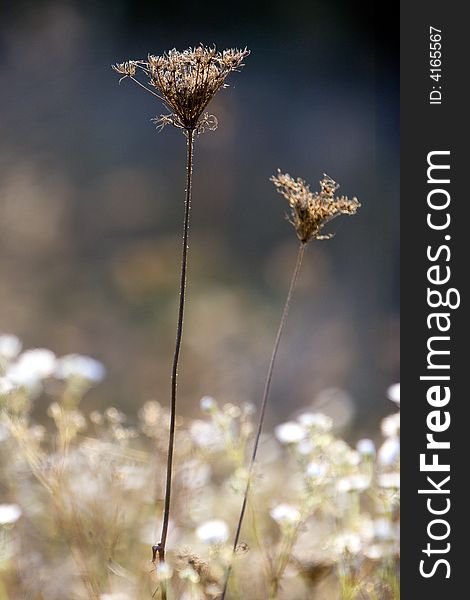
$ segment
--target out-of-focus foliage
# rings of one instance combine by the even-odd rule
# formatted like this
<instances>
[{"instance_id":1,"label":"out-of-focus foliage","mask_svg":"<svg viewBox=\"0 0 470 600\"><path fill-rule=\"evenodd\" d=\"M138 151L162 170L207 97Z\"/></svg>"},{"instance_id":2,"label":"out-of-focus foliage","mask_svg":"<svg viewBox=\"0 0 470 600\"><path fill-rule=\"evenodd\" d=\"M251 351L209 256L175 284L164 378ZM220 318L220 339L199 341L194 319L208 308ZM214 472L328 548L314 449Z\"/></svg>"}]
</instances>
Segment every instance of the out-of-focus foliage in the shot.
<instances>
[{"instance_id":1,"label":"out-of-focus foliage","mask_svg":"<svg viewBox=\"0 0 470 600\"><path fill-rule=\"evenodd\" d=\"M0 600L19 600L24 598L122 600L139 600L166 586L168 598L183 600L216 599L220 593L226 568L232 557L231 542L246 481L246 457L252 440L254 407L250 404L220 404L208 396L202 397L200 418L178 420L172 517L166 565L152 566L151 547L157 540L161 518L168 421L167 411L156 401L145 402L134 419L113 408L87 413L82 402L84 395L105 376L102 364L85 356L71 355L59 358L45 348L22 351L18 337L0 335L0 468ZM359 439L355 448L344 442L332 418L305 408L263 438L244 530L235 557L229 598L309 600L398 599L399 455L399 412L382 421L382 437L378 450L372 439ZM32 415L36 403L48 401L49 425L38 425ZM389 389L389 399L399 403L399 387Z\"/></svg>"}]
</instances>

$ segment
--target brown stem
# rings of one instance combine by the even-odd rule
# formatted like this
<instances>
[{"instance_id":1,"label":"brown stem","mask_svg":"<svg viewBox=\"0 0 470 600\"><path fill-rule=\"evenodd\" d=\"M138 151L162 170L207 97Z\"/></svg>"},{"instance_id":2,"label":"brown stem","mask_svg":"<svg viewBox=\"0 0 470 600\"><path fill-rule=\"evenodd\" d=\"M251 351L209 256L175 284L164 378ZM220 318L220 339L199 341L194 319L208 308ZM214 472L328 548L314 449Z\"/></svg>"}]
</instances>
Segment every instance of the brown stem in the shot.
<instances>
[{"instance_id":1,"label":"brown stem","mask_svg":"<svg viewBox=\"0 0 470 600\"><path fill-rule=\"evenodd\" d=\"M271 384L274 367L280 342L289 311L292 298L301 266L306 244L301 242L298 252L295 266L279 326L275 340L266 378L257 430L255 436L254 445L250 462L246 486L240 514L236 531L233 548L233 554L235 554L238 544L248 499L252 477L265 415ZM232 562L228 567L223 591L220 600L225 600L228 584L232 569Z\"/></svg>"},{"instance_id":2,"label":"brown stem","mask_svg":"<svg viewBox=\"0 0 470 600\"><path fill-rule=\"evenodd\" d=\"M161 538L157 548L160 562L164 562L170 512L172 480L172 474L174 447L176 414L177 386L178 365L182 340L187 272L188 250L189 220L190 214L194 141L194 130L187 130L186 184L186 188L181 265L180 292L179 307L176 336L176 340L171 377L171 398L168 455L167 457L166 484Z\"/></svg>"}]
</instances>

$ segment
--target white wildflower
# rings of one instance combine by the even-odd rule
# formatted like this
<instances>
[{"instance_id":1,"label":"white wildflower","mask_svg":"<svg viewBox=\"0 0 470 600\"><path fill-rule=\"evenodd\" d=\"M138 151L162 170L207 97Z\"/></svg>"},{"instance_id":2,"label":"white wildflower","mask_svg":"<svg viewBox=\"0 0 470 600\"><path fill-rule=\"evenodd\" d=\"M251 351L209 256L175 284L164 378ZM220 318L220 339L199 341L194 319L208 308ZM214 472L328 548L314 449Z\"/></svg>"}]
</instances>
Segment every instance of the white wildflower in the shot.
<instances>
[{"instance_id":1,"label":"white wildflower","mask_svg":"<svg viewBox=\"0 0 470 600\"><path fill-rule=\"evenodd\" d=\"M9 525L14 523L21 517L22 511L20 507L16 504L0 504L0 525Z\"/></svg>"},{"instance_id":2,"label":"white wildflower","mask_svg":"<svg viewBox=\"0 0 470 600\"><path fill-rule=\"evenodd\" d=\"M191 437L196 445L202 448L205 448L213 450L221 450L224 446L224 440L223 435L219 428L213 423L200 420L196 420L191 423L190 432Z\"/></svg>"},{"instance_id":3,"label":"white wildflower","mask_svg":"<svg viewBox=\"0 0 470 600\"><path fill-rule=\"evenodd\" d=\"M384 517L375 520L373 524L373 542L366 548L364 552L367 557L377 560L386 556L390 556L399 553L399 527L393 523L390 519Z\"/></svg>"},{"instance_id":4,"label":"white wildflower","mask_svg":"<svg viewBox=\"0 0 470 600\"><path fill-rule=\"evenodd\" d=\"M378 476L378 484L381 488L388 489L396 489L396 490L400 489L400 472L391 472L389 473L383 473Z\"/></svg>"},{"instance_id":5,"label":"white wildflower","mask_svg":"<svg viewBox=\"0 0 470 600\"><path fill-rule=\"evenodd\" d=\"M359 465L361 461L361 457L359 453L355 450L350 450L345 456L345 462L351 466L357 466Z\"/></svg>"},{"instance_id":6,"label":"white wildflower","mask_svg":"<svg viewBox=\"0 0 470 600\"><path fill-rule=\"evenodd\" d=\"M359 492L364 491L370 487L371 479L369 475L361 474L353 474L355 475L346 476L339 479L336 484L336 489L340 492L351 492L355 491Z\"/></svg>"},{"instance_id":7,"label":"white wildflower","mask_svg":"<svg viewBox=\"0 0 470 600\"><path fill-rule=\"evenodd\" d=\"M369 559L377 561L397 553L398 552L398 548L395 550L394 546L388 543L389 544L378 543L380 544L372 544L365 548L364 553Z\"/></svg>"},{"instance_id":8,"label":"white wildflower","mask_svg":"<svg viewBox=\"0 0 470 600\"><path fill-rule=\"evenodd\" d=\"M357 533L345 531L337 536L334 540L334 548L338 554L342 554L346 552L353 554L356 554L360 552L362 547L362 542L361 538Z\"/></svg>"},{"instance_id":9,"label":"white wildflower","mask_svg":"<svg viewBox=\"0 0 470 600\"><path fill-rule=\"evenodd\" d=\"M305 439L300 442L296 445L296 450L300 455L305 456L309 455L313 452L314 448L314 445L311 440Z\"/></svg>"},{"instance_id":10,"label":"white wildflower","mask_svg":"<svg viewBox=\"0 0 470 600\"><path fill-rule=\"evenodd\" d=\"M291 525L295 524L299 522L301 518L301 514L299 510L291 505L283 503L274 507L270 512L270 516L278 523L282 525Z\"/></svg>"},{"instance_id":11,"label":"white wildflower","mask_svg":"<svg viewBox=\"0 0 470 600\"><path fill-rule=\"evenodd\" d=\"M210 396L206 395L206 396L202 397L200 401L200 407L203 412L210 413L214 411L217 407L217 404L214 398Z\"/></svg>"},{"instance_id":12,"label":"white wildflower","mask_svg":"<svg viewBox=\"0 0 470 600\"><path fill-rule=\"evenodd\" d=\"M91 422L96 425L102 425L104 422L103 416L99 411L95 410L90 413L89 417Z\"/></svg>"},{"instance_id":13,"label":"white wildflower","mask_svg":"<svg viewBox=\"0 0 470 600\"><path fill-rule=\"evenodd\" d=\"M390 466L394 464L398 461L400 454L400 442L398 436L391 436L383 443L379 450L378 455L378 461L380 465L385 466Z\"/></svg>"},{"instance_id":14,"label":"white wildflower","mask_svg":"<svg viewBox=\"0 0 470 600\"><path fill-rule=\"evenodd\" d=\"M375 455L376 451L375 445L372 440L367 438L363 438L358 441L356 445L356 449L359 453L359 454L363 456L367 456L371 457Z\"/></svg>"},{"instance_id":15,"label":"white wildflower","mask_svg":"<svg viewBox=\"0 0 470 600\"><path fill-rule=\"evenodd\" d=\"M109 422L115 425L124 423L127 418L125 414L116 408L111 406L106 409L104 413L105 416Z\"/></svg>"},{"instance_id":16,"label":"white wildflower","mask_svg":"<svg viewBox=\"0 0 470 600\"><path fill-rule=\"evenodd\" d=\"M92 383L99 383L104 379L106 371L104 365L98 361L90 357L78 354L70 354L60 358L57 363L55 373L58 378L66 380L73 379L80 379Z\"/></svg>"},{"instance_id":17,"label":"white wildflower","mask_svg":"<svg viewBox=\"0 0 470 600\"><path fill-rule=\"evenodd\" d=\"M275 436L281 443L286 444L290 444L297 443L303 440L306 436L306 430L303 426L295 422L291 421L278 425L275 429Z\"/></svg>"},{"instance_id":18,"label":"white wildflower","mask_svg":"<svg viewBox=\"0 0 470 600\"><path fill-rule=\"evenodd\" d=\"M307 412L300 415L297 420L305 427L315 429L323 432L327 432L331 430L333 425L333 420L329 417L322 413Z\"/></svg>"},{"instance_id":19,"label":"white wildflower","mask_svg":"<svg viewBox=\"0 0 470 600\"><path fill-rule=\"evenodd\" d=\"M56 358L53 352L44 348L37 348L26 351L18 357L17 361L8 368L6 374L7 379L15 385L34 388L43 380L51 376L54 372L56 364Z\"/></svg>"},{"instance_id":20,"label":"white wildflower","mask_svg":"<svg viewBox=\"0 0 470 600\"><path fill-rule=\"evenodd\" d=\"M400 383L398 383L391 385L387 390L387 397L393 402L399 406L400 406Z\"/></svg>"},{"instance_id":21,"label":"white wildflower","mask_svg":"<svg viewBox=\"0 0 470 600\"><path fill-rule=\"evenodd\" d=\"M156 568L157 576L160 581L165 581L171 579L173 572L170 566L165 562L157 564Z\"/></svg>"},{"instance_id":22,"label":"white wildflower","mask_svg":"<svg viewBox=\"0 0 470 600\"><path fill-rule=\"evenodd\" d=\"M379 518L374 521L374 538L378 541L384 542L385 541L392 541L396 539L396 533L393 524L389 519L385 518Z\"/></svg>"},{"instance_id":23,"label":"white wildflower","mask_svg":"<svg viewBox=\"0 0 470 600\"><path fill-rule=\"evenodd\" d=\"M244 402L242 406L242 414L245 416L250 416L256 413L256 408L254 404L248 402Z\"/></svg>"},{"instance_id":24,"label":"white wildflower","mask_svg":"<svg viewBox=\"0 0 470 600\"><path fill-rule=\"evenodd\" d=\"M358 519L357 526L357 532L360 536L363 543L367 542L368 543L372 541L374 537L374 523L372 519L371 519L369 515L363 514Z\"/></svg>"},{"instance_id":25,"label":"white wildflower","mask_svg":"<svg viewBox=\"0 0 470 600\"><path fill-rule=\"evenodd\" d=\"M3 358L7 360L11 360L17 357L21 350L22 346L21 342L17 336L9 334L0 334L0 358Z\"/></svg>"},{"instance_id":26,"label":"white wildflower","mask_svg":"<svg viewBox=\"0 0 470 600\"><path fill-rule=\"evenodd\" d=\"M398 412L387 417L382 420L381 424L381 428L382 432L385 437L396 436L399 434L400 428L400 413Z\"/></svg>"},{"instance_id":27,"label":"white wildflower","mask_svg":"<svg viewBox=\"0 0 470 600\"><path fill-rule=\"evenodd\" d=\"M234 405L230 403L228 403L223 406L223 412L232 420L237 419L242 415L241 410L239 406Z\"/></svg>"},{"instance_id":28,"label":"white wildflower","mask_svg":"<svg viewBox=\"0 0 470 600\"><path fill-rule=\"evenodd\" d=\"M325 464L314 462L312 462L308 464L307 469L307 476L313 479L318 479L322 477L326 474L327 470L327 466Z\"/></svg>"},{"instance_id":29,"label":"white wildflower","mask_svg":"<svg viewBox=\"0 0 470 600\"><path fill-rule=\"evenodd\" d=\"M15 389L15 387L11 381L5 377L0 377L0 395L6 396L8 394Z\"/></svg>"},{"instance_id":30,"label":"white wildflower","mask_svg":"<svg viewBox=\"0 0 470 600\"><path fill-rule=\"evenodd\" d=\"M221 520L211 520L204 523L197 528L196 533L197 537L202 541L208 544L220 544L226 542L229 536L229 530L227 524Z\"/></svg>"},{"instance_id":31,"label":"white wildflower","mask_svg":"<svg viewBox=\"0 0 470 600\"><path fill-rule=\"evenodd\" d=\"M330 457L331 461L338 465L349 465L354 463L357 459L358 453L352 454L353 452L351 448L345 441L340 439L337 439L329 445L328 449L328 453Z\"/></svg>"}]
</instances>

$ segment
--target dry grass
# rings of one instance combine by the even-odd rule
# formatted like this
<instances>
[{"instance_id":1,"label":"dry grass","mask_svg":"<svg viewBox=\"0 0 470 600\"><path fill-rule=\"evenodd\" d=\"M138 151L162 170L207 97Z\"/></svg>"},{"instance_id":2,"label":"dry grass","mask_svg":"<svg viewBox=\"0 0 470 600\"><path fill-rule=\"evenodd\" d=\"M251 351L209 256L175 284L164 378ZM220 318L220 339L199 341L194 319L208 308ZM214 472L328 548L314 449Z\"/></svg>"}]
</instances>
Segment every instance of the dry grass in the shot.
<instances>
[{"instance_id":1,"label":"dry grass","mask_svg":"<svg viewBox=\"0 0 470 600\"><path fill-rule=\"evenodd\" d=\"M2 503L0 507L0 599L68 599L133 600L149 598L164 585L169 599L200 600L219 597L231 555L231 541L246 483L246 460L253 438L253 406L218 405L211 397L200 401L205 415L198 420L179 419L175 446L174 505L170 525L166 563L156 568L152 566L150 548L157 538L162 516L168 412L156 402L147 402L133 421L115 409L85 415L81 408L82 396L103 374L96 364L58 359L42 350L13 356L2 356L0 446ZM322 415L305 412L292 422L285 423L263 437L246 521L236 555L228 597L258 600L273 598L294 600L364 598L375 600L398 599L398 429L398 414L383 422L384 442L376 454L371 442L362 441L355 450L334 434L334 424ZM30 412L38 399L50 398L50 427L35 424Z\"/></svg>"}]
</instances>

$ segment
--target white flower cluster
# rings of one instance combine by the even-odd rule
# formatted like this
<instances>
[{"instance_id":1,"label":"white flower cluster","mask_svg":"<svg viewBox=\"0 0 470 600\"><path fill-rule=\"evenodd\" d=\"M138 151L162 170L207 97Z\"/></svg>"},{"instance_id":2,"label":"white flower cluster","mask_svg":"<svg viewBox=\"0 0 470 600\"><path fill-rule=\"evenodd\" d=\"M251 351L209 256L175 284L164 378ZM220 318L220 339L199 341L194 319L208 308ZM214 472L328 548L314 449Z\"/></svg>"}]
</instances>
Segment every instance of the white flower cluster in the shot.
<instances>
[{"instance_id":1,"label":"white flower cluster","mask_svg":"<svg viewBox=\"0 0 470 600\"><path fill-rule=\"evenodd\" d=\"M22 513L21 508L16 504L0 504L0 525L10 525L16 522L20 517Z\"/></svg>"},{"instance_id":2,"label":"white flower cluster","mask_svg":"<svg viewBox=\"0 0 470 600\"><path fill-rule=\"evenodd\" d=\"M208 544L220 544L224 543L228 540L229 534L228 525L222 520L211 520L205 522L198 527L196 531L197 537L202 541Z\"/></svg>"},{"instance_id":3,"label":"white flower cluster","mask_svg":"<svg viewBox=\"0 0 470 600\"><path fill-rule=\"evenodd\" d=\"M41 392L45 381L51 377L71 383L77 383L84 387L89 387L102 381L105 376L105 368L100 362L90 357L77 354L70 354L59 358L51 350L44 348L35 348L22 351L22 343L16 336L9 334L0 334L0 395L5 395L18 390L23 390L31 397Z\"/></svg>"},{"instance_id":4,"label":"white flower cluster","mask_svg":"<svg viewBox=\"0 0 470 600\"><path fill-rule=\"evenodd\" d=\"M385 439L377 450L374 441L368 438L361 438L354 448L333 434L333 424L330 418L320 413L304 412L294 420L283 423L275 428L275 439L290 450L291 459L299 469L304 482L304 487L299 486L293 475L291 483L285 482L285 487L288 491L287 502L280 502L271 509L270 516L279 526L284 535L293 535L299 523L307 521L321 509L326 522L321 527L328 529L328 513L333 521L339 518L349 525L338 533L327 536L325 543L335 557L357 555L375 560L399 555L399 533L396 515L398 495L400 486L399 464L400 448L400 413L395 413L385 418L381 424L381 431ZM388 388L387 395L390 400L399 405L399 383ZM357 510L363 505L368 507L368 511ZM289 470L295 474L295 466Z\"/></svg>"},{"instance_id":5,"label":"white flower cluster","mask_svg":"<svg viewBox=\"0 0 470 600\"><path fill-rule=\"evenodd\" d=\"M352 446L337 435L341 425L322 413L307 410L275 428L274 436L266 432L261 441L262 452L253 473L246 521L234 557L232 547L240 506L248 482L247 460L253 448L253 405L223 404L206 395L200 401L203 418L179 421L174 478L174 517L170 520L168 552L163 563L156 559L146 584L140 576L142 565L151 560L150 548L160 527L160 516L155 508L162 495L167 444L168 411L155 400L148 400L133 418L112 407L85 415L80 407L81 393L104 377L104 368L95 360L77 354L58 358L49 350L38 348L24 351L17 337L3 334L0 338L0 404L0 454L0 486L7 492L0 506L0 569L21 569L23 559L28 570L35 560L47 572L59 564L70 588L79 590L81 584L73 553L65 551L68 531L92 532L81 539L79 564L85 561L94 580L103 582L95 596L101 600L124 600L152 595L156 589L167 588L168 596L188 600L219 597L229 561L240 561L239 571L255 586L263 586L261 545L269 545L269 554L276 580L285 590L285 597L297 597L302 585L312 586L310 579L302 579L309 569L332 574L322 599L336 598L338 588L357 591L358 573L372 595L363 598L399 598L388 592L396 588L399 557L399 412L381 421L382 441L362 437ZM31 398L45 386L48 393L58 392L46 412L53 419L48 428L34 422ZM59 600L63 589L49 589L47 581L34 579L44 597ZM399 386L392 386L386 393L395 405L399 402ZM56 525L49 535L43 527L54 515ZM99 558L111 549L114 557L104 565ZM30 527L42 533L22 541ZM21 410L10 409L23 403ZM41 484L49 493L41 493Z\"/></svg>"},{"instance_id":6,"label":"white flower cluster","mask_svg":"<svg viewBox=\"0 0 470 600\"><path fill-rule=\"evenodd\" d=\"M275 429L275 437L283 444L297 444L308 439L311 433L327 433L332 429L333 423L331 418L321 413L305 412L300 415L296 421L289 421L279 425Z\"/></svg>"}]
</instances>

